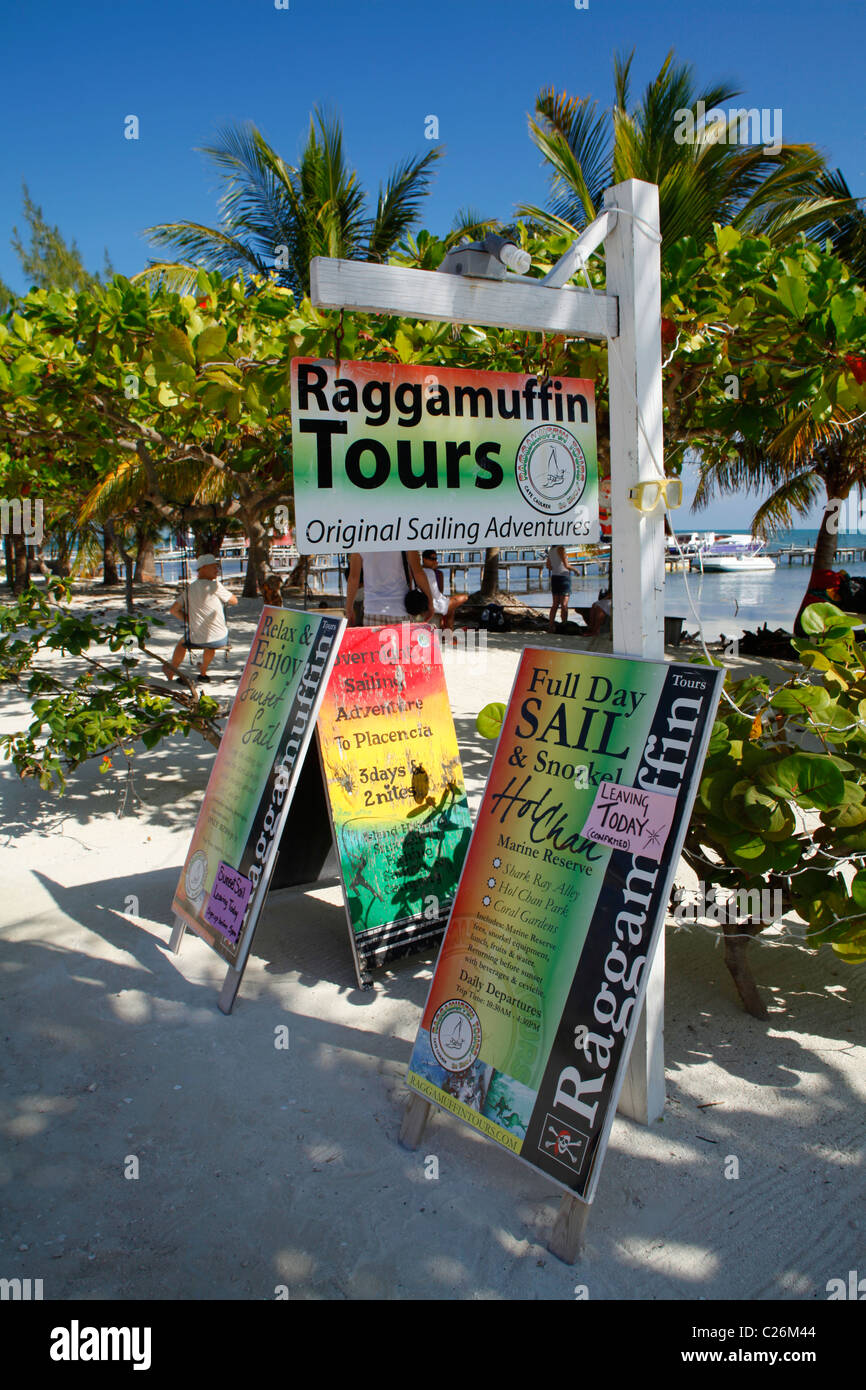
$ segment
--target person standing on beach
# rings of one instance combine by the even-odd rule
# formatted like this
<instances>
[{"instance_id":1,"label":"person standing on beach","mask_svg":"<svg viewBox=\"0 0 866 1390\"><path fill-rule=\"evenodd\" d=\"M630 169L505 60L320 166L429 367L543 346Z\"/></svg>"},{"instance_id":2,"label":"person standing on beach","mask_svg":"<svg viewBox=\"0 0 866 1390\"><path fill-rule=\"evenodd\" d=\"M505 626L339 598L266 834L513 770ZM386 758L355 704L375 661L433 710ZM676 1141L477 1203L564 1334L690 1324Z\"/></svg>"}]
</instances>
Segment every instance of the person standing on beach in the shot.
<instances>
[{"instance_id":1,"label":"person standing on beach","mask_svg":"<svg viewBox=\"0 0 866 1390\"><path fill-rule=\"evenodd\" d=\"M567 560L564 546L551 545L545 563L550 573L552 602L548 622L548 632L556 632L555 619L557 611L561 609L561 619L563 623L567 621L568 603L571 587L571 568Z\"/></svg>"},{"instance_id":2,"label":"person standing on beach","mask_svg":"<svg viewBox=\"0 0 866 1390\"><path fill-rule=\"evenodd\" d=\"M189 584L185 594L180 595L172 609L172 613L185 619L186 625L184 636L177 644L170 663L163 665L163 672L170 682L177 672L171 668L179 668L188 649L202 649L200 668L196 677L200 682L209 680L207 671L215 651L228 645L228 633L223 604L236 605L238 600L219 580L219 558L211 554L204 554L196 559L197 579Z\"/></svg>"},{"instance_id":3,"label":"person standing on beach","mask_svg":"<svg viewBox=\"0 0 866 1390\"><path fill-rule=\"evenodd\" d=\"M354 605L362 571L364 579L364 626L386 626L398 621L429 621L434 611L431 590L418 551L396 552L351 552L345 606L345 612L349 627L356 624ZM404 601L412 580L428 604L427 611L409 615Z\"/></svg>"}]
</instances>

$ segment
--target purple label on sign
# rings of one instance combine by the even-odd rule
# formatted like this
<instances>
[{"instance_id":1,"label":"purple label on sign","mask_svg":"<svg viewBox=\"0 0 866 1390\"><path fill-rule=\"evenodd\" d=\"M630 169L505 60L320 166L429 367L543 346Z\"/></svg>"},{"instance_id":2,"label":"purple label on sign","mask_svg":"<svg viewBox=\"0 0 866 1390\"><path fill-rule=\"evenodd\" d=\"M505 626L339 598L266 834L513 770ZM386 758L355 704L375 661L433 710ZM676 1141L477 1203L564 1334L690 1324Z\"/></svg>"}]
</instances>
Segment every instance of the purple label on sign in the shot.
<instances>
[{"instance_id":1,"label":"purple label on sign","mask_svg":"<svg viewBox=\"0 0 866 1390\"><path fill-rule=\"evenodd\" d=\"M585 837L603 845L660 861L676 808L676 796L621 785L613 782L602 781L599 785L595 800L582 832Z\"/></svg>"},{"instance_id":2,"label":"purple label on sign","mask_svg":"<svg viewBox=\"0 0 866 1390\"><path fill-rule=\"evenodd\" d=\"M253 886L251 880L230 865L220 860L216 877L204 915L205 920L233 944L237 942Z\"/></svg>"}]
</instances>

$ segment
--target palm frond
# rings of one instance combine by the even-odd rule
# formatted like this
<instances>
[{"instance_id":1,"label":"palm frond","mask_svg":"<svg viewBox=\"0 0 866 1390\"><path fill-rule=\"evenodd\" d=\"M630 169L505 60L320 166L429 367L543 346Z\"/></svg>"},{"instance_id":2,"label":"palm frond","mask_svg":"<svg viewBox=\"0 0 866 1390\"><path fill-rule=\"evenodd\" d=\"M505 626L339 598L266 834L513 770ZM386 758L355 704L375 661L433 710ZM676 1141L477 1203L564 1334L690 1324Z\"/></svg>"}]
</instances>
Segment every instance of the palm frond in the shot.
<instances>
[{"instance_id":1,"label":"palm frond","mask_svg":"<svg viewBox=\"0 0 866 1390\"><path fill-rule=\"evenodd\" d=\"M422 157L406 160L391 173L384 188L380 189L376 210L368 236L366 259L381 261L409 229L417 218L421 202L429 191L432 166L444 153L444 146L434 146Z\"/></svg>"},{"instance_id":2,"label":"palm frond","mask_svg":"<svg viewBox=\"0 0 866 1390\"><path fill-rule=\"evenodd\" d=\"M274 263L266 264L248 244L231 232L189 222L163 223L145 230L156 245L173 247L191 264L219 270L222 274L233 275L243 270L266 276Z\"/></svg>"},{"instance_id":3,"label":"palm frond","mask_svg":"<svg viewBox=\"0 0 866 1390\"><path fill-rule=\"evenodd\" d=\"M765 539L771 534L791 527L794 516L805 516L826 492L822 481L811 469L805 468L786 479L758 506L752 521L752 532Z\"/></svg>"},{"instance_id":4,"label":"palm frond","mask_svg":"<svg viewBox=\"0 0 866 1390\"><path fill-rule=\"evenodd\" d=\"M136 455L122 460L120 464L87 494L78 511L77 521L80 526L94 520L101 522L120 516L129 511L141 501L147 490L147 477L143 462Z\"/></svg>"},{"instance_id":5,"label":"palm frond","mask_svg":"<svg viewBox=\"0 0 866 1390\"><path fill-rule=\"evenodd\" d=\"M194 289L199 268L180 262L151 262L144 269L130 276L130 283L142 283L153 293L161 289L180 295L191 293Z\"/></svg>"}]
</instances>

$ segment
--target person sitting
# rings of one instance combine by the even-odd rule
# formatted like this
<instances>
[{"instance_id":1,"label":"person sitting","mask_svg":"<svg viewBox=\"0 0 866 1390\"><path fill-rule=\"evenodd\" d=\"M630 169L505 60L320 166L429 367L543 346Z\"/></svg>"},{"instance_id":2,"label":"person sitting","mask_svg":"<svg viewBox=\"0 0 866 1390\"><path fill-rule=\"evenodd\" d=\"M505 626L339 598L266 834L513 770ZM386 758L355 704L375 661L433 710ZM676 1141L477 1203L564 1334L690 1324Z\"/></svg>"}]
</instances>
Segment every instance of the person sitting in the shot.
<instances>
[{"instance_id":1,"label":"person sitting","mask_svg":"<svg viewBox=\"0 0 866 1390\"><path fill-rule=\"evenodd\" d=\"M468 595L464 593L452 594L449 599L443 592L445 582L442 570L437 567L437 551L429 549L422 552L422 564L426 572L431 594L433 611L440 617L442 630L453 631L456 610L467 601Z\"/></svg>"},{"instance_id":2,"label":"person sitting","mask_svg":"<svg viewBox=\"0 0 866 1390\"><path fill-rule=\"evenodd\" d=\"M262 594L264 606L272 606L281 607L283 602L282 597L282 582L280 576L275 573L269 573L262 582Z\"/></svg>"},{"instance_id":3,"label":"person sitting","mask_svg":"<svg viewBox=\"0 0 866 1390\"><path fill-rule=\"evenodd\" d=\"M218 557L205 553L196 559L197 579L189 584L185 594L179 596L170 612L186 621L184 636L177 644L170 662L163 665L164 674L169 681L173 680L188 650L202 650L201 665L196 677L200 681L210 680L207 671L215 651L228 646L228 633L223 604L236 605L238 600L219 580L220 563Z\"/></svg>"},{"instance_id":4,"label":"person sitting","mask_svg":"<svg viewBox=\"0 0 866 1390\"><path fill-rule=\"evenodd\" d=\"M599 597L591 606L588 617L587 630L588 635L593 636L598 635L605 627L610 625L611 617L611 590L608 588L601 591Z\"/></svg>"}]
</instances>

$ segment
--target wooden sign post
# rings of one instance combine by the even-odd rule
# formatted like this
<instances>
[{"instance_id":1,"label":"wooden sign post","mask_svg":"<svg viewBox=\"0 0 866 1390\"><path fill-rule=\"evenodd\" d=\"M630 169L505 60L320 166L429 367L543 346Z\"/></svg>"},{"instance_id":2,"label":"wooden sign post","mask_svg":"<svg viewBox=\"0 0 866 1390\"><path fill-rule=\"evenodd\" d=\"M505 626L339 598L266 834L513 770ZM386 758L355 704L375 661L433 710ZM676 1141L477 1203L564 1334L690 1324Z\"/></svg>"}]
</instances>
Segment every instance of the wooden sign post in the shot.
<instances>
[{"instance_id":1,"label":"wooden sign post","mask_svg":"<svg viewBox=\"0 0 866 1390\"><path fill-rule=\"evenodd\" d=\"M496 280L320 258L311 261L311 299L316 306L398 314L408 317L495 326L607 340L609 355L609 406L611 447L612 579L613 648L617 655L654 658L663 656L664 630L663 603L664 564L663 516L640 516L628 500L630 491L637 483L657 478L663 470L660 237L657 186L637 180L627 180L605 191L603 211L542 281L518 275ZM646 1124L661 1117L664 1105L663 1001L664 986L664 940L659 933L641 1019L620 1100L622 1112ZM603 242L606 256L606 293L570 288L568 282ZM576 1230L573 1214L565 1211L565 1230Z\"/></svg>"}]
</instances>

